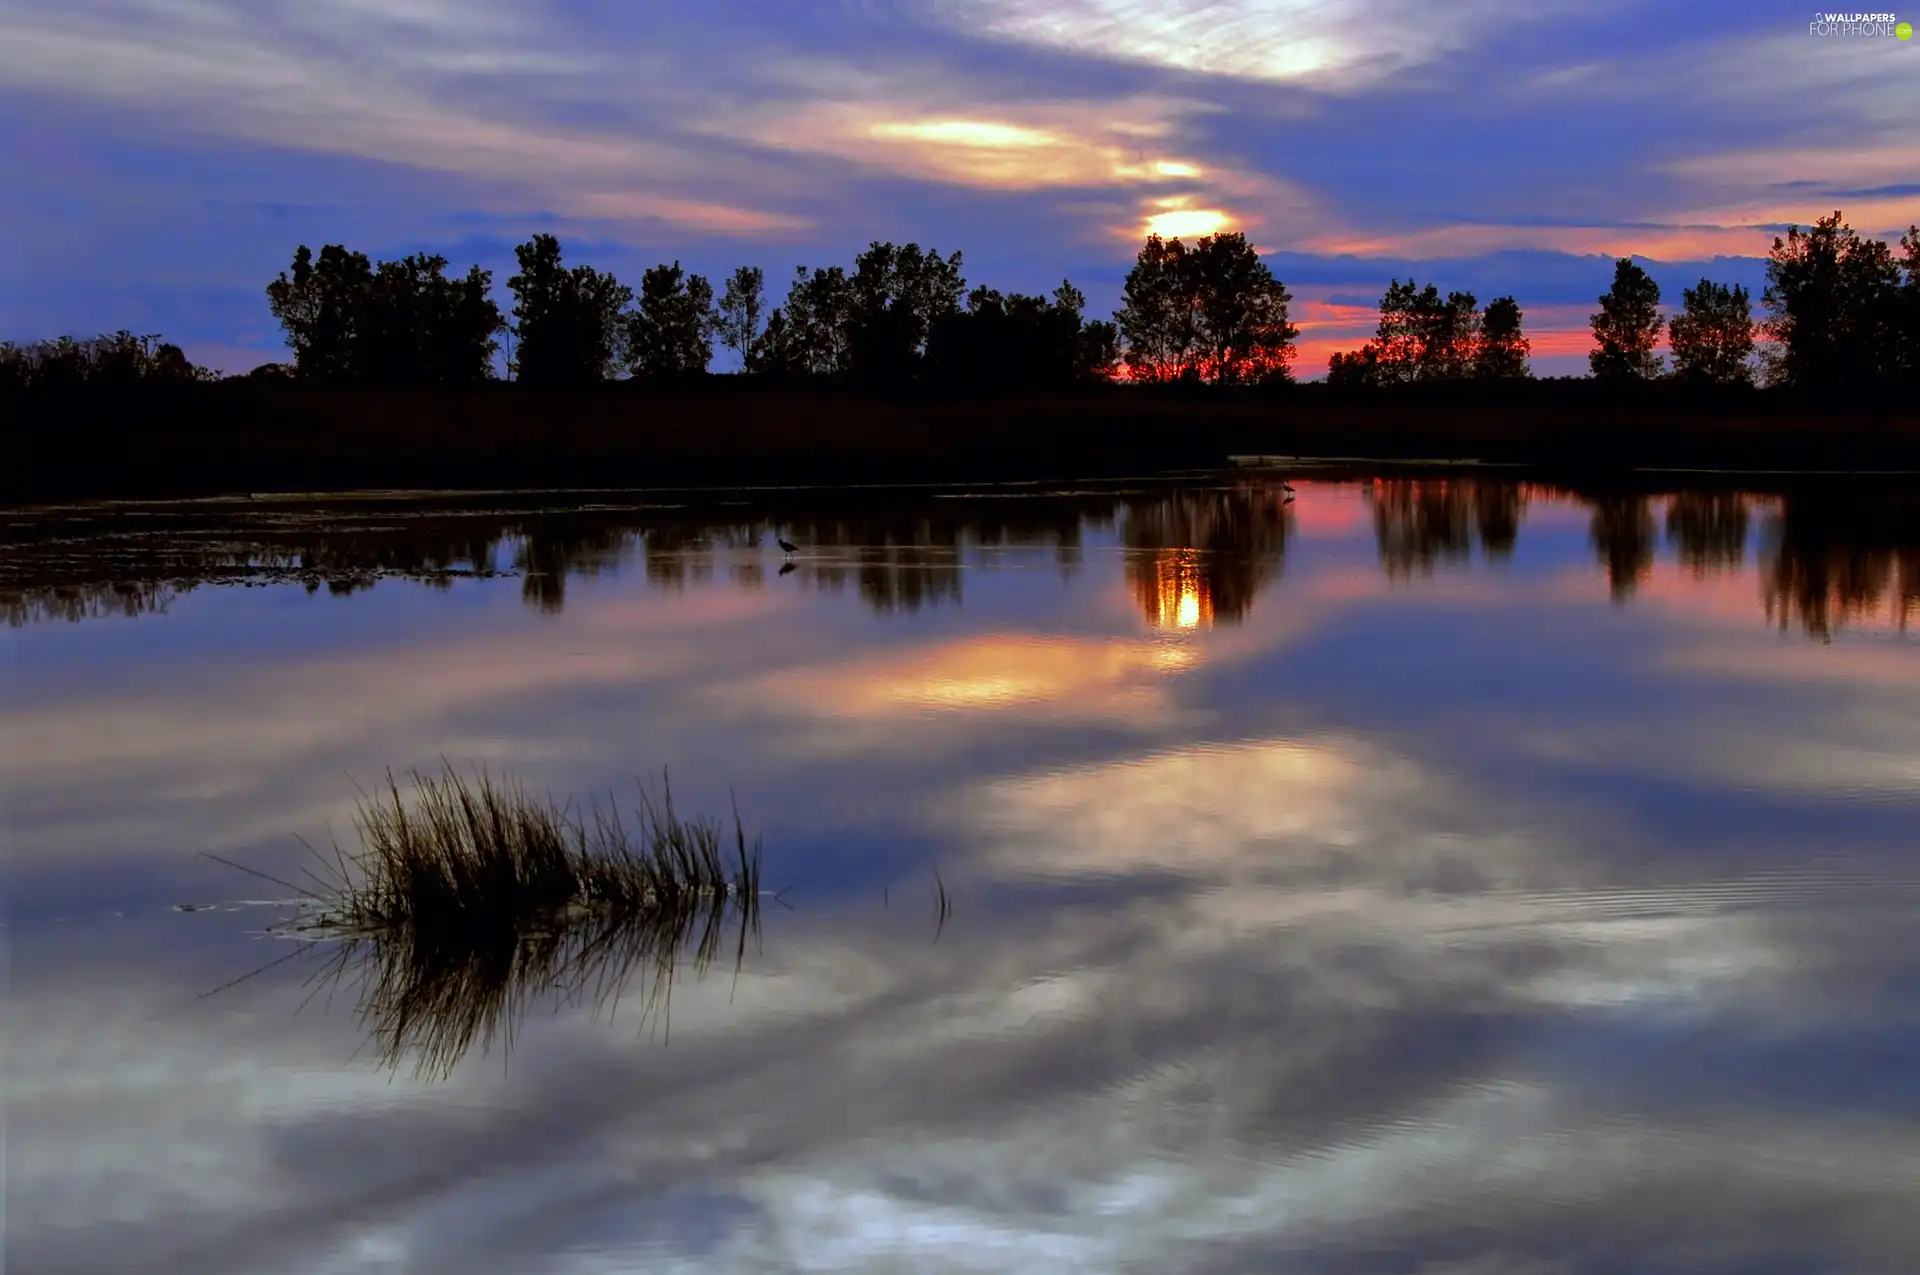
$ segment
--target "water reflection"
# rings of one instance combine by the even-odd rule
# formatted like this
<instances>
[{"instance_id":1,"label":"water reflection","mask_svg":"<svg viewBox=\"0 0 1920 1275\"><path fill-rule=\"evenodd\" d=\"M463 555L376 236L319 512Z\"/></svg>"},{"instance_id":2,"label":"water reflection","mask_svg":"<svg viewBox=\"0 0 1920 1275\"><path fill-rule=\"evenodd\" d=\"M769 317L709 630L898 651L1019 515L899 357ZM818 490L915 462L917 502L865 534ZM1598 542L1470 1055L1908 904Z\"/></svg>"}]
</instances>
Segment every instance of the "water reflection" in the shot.
<instances>
[{"instance_id":1,"label":"water reflection","mask_svg":"<svg viewBox=\"0 0 1920 1275\"><path fill-rule=\"evenodd\" d=\"M1390 579L1401 580L1432 574L1440 563L1465 564L1477 540L1488 559L1504 559L1512 553L1529 500L1529 488L1518 481L1448 478L1423 480L1395 479L1374 480L1369 491L1380 560Z\"/></svg>"},{"instance_id":2,"label":"water reflection","mask_svg":"<svg viewBox=\"0 0 1920 1275\"><path fill-rule=\"evenodd\" d=\"M1277 483L1255 480L1221 489L1173 492L1156 498L1128 500L1125 507L1126 577L1144 619L1152 626L1193 629L1220 623L1237 624L1249 614L1256 596L1281 576L1286 552L1290 514L1285 493Z\"/></svg>"},{"instance_id":3,"label":"water reflection","mask_svg":"<svg viewBox=\"0 0 1920 1275\"><path fill-rule=\"evenodd\" d=\"M1666 537L1675 548L1679 562L1697 577L1736 571L1744 564L1753 498L1738 492L1682 492L1670 498L1666 516Z\"/></svg>"},{"instance_id":4,"label":"water reflection","mask_svg":"<svg viewBox=\"0 0 1920 1275\"><path fill-rule=\"evenodd\" d=\"M1633 595L1650 573L1654 564L1658 540L1650 501L1647 497L1631 495L1602 495L1593 501L1590 538L1614 602L1623 602Z\"/></svg>"},{"instance_id":5,"label":"water reflection","mask_svg":"<svg viewBox=\"0 0 1920 1275\"><path fill-rule=\"evenodd\" d=\"M455 498L414 501L239 502L14 512L0 533L0 605L10 626L165 612L179 596L205 584L287 581L345 596L398 576L444 589L454 578L517 575L526 604L551 615L566 608L569 581L595 580L639 563L650 586L675 593L721 578L745 592L766 589L770 577L829 592L850 592L878 614L961 606L969 571L1048 562L1067 580L1083 569L1089 539L1118 540L1127 590L1145 624L1175 630L1239 624L1282 576L1300 509L1316 514L1360 496L1371 524L1375 554L1389 581L1412 584L1441 570L1512 558L1533 510L1581 510L1592 561L1616 603L1636 597L1664 552L1697 582L1752 571L1756 618L1824 640L1847 626L1882 619L1903 629L1920 603L1920 521L1915 499L1897 484L1802 483L1767 492L1715 487L1676 490L1576 489L1490 476L1300 478L1300 502L1289 505L1277 479L1245 474L1055 492L1016 488L979 491L798 492L723 501L699 492L671 501L514 508ZM793 556L772 557L776 534L800 546Z\"/></svg>"},{"instance_id":6,"label":"water reflection","mask_svg":"<svg viewBox=\"0 0 1920 1275\"><path fill-rule=\"evenodd\" d=\"M85 543L139 539L136 516L0 557L10 587L191 589L165 562L234 555L220 579L379 587L337 604L286 589L197 600L161 621L20 630L10 770L9 1256L22 1271L1189 1269L1571 1275L1916 1270L1916 922L1913 826L1920 687L1909 645L1844 627L1910 615L1918 534L1891 486L1601 491L1485 478L1330 476L1282 507L1260 477L1199 477L1090 492L786 495L603 508L437 509L425 579L517 572L428 596L332 550L406 529L405 507L144 514L156 575L84 574ZM740 929L621 946L557 927L447 953L359 957L331 1011L282 969L203 1002L196 994L263 960L251 910L176 915L164 902L233 899L194 871L203 848L283 873L293 832L342 826L339 776L441 756L497 760L551 792L595 792L659 761L739 785L795 890L733 979ZM666 955L690 974L707 948L713 970L675 988L670 1049L599 999L609 985L645 1009ZM430 1086L363 1061L429 1064ZM1141 631L1217 623L1191 642ZM942 930L943 877L962 903Z\"/></svg>"},{"instance_id":7,"label":"water reflection","mask_svg":"<svg viewBox=\"0 0 1920 1275\"><path fill-rule=\"evenodd\" d=\"M1788 501L1766 528L1762 573L1763 598L1767 616L1784 628L1794 623L1816 638L1828 640L1841 628L1871 619L1884 619L1904 631L1920 608L1920 501L1911 497L1867 502L1850 500L1839 493Z\"/></svg>"}]
</instances>

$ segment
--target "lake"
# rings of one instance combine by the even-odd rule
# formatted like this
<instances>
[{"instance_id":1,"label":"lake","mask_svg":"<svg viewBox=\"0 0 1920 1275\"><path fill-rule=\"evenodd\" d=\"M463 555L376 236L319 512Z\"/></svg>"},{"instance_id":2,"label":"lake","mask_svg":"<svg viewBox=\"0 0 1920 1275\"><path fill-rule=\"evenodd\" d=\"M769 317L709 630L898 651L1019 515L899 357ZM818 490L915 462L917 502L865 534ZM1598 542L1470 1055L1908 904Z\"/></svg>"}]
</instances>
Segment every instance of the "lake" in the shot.
<instances>
[{"instance_id":1,"label":"lake","mask_svg":"<svg viewBox=\"0 0 1920 1275\"><path fill-rule=\"evenodd\" d=\"M1570 1275L1659 1272L1910 1272L1920 1268L1920 508L1914 480L1645 476L1575 490L1500 470L1320 468L996 487L289 497L8 511L0 521L7 930L5 1266L8 1272L1170 1271ZM669 782L676 809L741 822L761 840L761 896L709 943L690 933L556 981L517 957L435 977L296 926L316 855L354 849L361 792L445 767L509 777L582 809Z\"/></svg>"}]
</instances>

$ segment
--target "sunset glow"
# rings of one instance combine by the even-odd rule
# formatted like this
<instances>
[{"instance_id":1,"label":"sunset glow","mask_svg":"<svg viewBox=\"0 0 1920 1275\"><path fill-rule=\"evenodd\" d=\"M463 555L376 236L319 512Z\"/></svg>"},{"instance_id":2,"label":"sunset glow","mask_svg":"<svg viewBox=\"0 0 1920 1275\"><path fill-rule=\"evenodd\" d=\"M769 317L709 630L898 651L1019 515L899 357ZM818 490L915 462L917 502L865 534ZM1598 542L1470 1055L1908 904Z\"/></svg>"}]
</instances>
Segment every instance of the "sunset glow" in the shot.
<instances>
[{"instance_id":1,"label":"sunset glow","mask_svg":"<svg viewBox=\"0 0 1920 1275\"><path fill-rule=\"evenodd\" d=\"M17 285L0 292L0 340L122 328L159 330L228 371L285 355L255 275L297 244L361 240L376 255L470 243L500 291L513 271L512 242L547 226L623 279L670 260L713 281L745 263L780 278L879 238L964 248L972 284L1037 292L1074 278L1095 315L1111 314L1125 262L1140 239L1247 231L1296 297L1364 305L1396 276L1519 301L1546 371L1575 371L1585 322L1551 317L1550 307L1591 306L1614 255L1646 258L1669 294L1705 276L1759 291L1772 238L1840 206L1862 231L1888 239L1920 217L1911 120L1920 117L1919 43L1808 41L1805 24L1727 4L1655 50L1629 43L1601 12L1473 6L1419 14L1287 0L990 0L961 5L784 7L751 0L726 16L692 0L658 0L646 22L619 10L560 17L491 0L459 15L429 3L388 11L324 0L308 24L280 22L253 0L129 0L110 7L18 0L0 46L0 78L17 106L5 151L20 179ZM1301 370L1309 376L1346 332L1333 314L1304 315ZM1489 83L1504 85L1506 130L1494 145L1476 112ZM189 304L171 280L203 266L213 280ZM756 35L750 48L720 34L742 19ZM1821 103L1818 112L1777 112L1785 100Z\"/></svg>"},{"instance_id":2,"label":"sunset glow","mask_svg":"<svg viewBox=\"0 0 1920 1275\"><path fill-rule=\"evenodd\" d=\"M1168 238L1179 237L1184 238L1201 237L1233 228L1233 220L1226 212L1213 209L1175 209L1151 215L1145 221L1146 232Z\"/></svg>"}]
</instances>

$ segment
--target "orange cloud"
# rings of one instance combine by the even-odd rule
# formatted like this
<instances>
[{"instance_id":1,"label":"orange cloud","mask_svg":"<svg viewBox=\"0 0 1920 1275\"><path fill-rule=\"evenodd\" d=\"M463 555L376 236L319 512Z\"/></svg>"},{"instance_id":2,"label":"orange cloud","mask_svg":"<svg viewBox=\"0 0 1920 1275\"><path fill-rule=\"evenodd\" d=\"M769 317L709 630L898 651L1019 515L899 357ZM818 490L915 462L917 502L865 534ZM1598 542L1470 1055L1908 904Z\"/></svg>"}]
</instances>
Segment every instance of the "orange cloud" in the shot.
<instances>
[{"instance_id":1,"label":"orange cloud","mask_svg":"<svg viewBox=\"0 0 1920 1275\"><path fill-rule=\"evenodd\" d=\"M769 120L715 124L715 131L748 136L767 145L829 154L929 180L994 189L1019 190L1078 186L1157 185L1198 180L1208 175L1206 166L1191 156L1163 152L1155 143L1169 134L1172 106L1162 103L1104 104L1105 111L1092 110L1085 103L1045 102L999 107L934 108L896 101L850 102L822 102Z\"/></svg>"}]
</instances>

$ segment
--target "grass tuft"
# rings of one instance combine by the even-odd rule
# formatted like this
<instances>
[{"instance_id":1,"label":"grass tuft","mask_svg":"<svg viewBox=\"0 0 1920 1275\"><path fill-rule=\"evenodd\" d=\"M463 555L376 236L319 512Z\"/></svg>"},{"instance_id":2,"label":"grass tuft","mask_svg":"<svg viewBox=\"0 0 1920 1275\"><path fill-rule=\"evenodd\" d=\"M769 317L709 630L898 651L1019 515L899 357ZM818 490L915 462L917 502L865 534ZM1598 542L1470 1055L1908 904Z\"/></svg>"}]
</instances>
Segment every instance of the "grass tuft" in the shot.
<instances>
[{"instance_id":1,"label":"grass tuft","mask_svg":"<svg viewBox=\"0 0 1920 1275\"><path fill-rule=\"evenodd\" d=\"M439 775L411 774L411 794L389 773L382 789L363 796L354 817L361 851L324 853L315 906L297 928L307 937L345 940L322 972L334 982L352 975L361 985L358 1010L378 1055L392 1066L411 1056L422 1074L446 1074L472 1046L507 1038L534 998L557 993L563 1001L586 998L609 1007L640 969L652 972L642 1018L664 1014L676 970L688 955L698 973L720 955L729 914L739 918L736 969L759 919L760 844L748 841L736 808L731 829L714 819L680 815L664 773L658 795L644 785L631 812L596 801L579 810L530 794L519 781L447 768Z\"/></svg>"}]
</instances>

